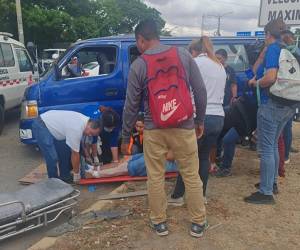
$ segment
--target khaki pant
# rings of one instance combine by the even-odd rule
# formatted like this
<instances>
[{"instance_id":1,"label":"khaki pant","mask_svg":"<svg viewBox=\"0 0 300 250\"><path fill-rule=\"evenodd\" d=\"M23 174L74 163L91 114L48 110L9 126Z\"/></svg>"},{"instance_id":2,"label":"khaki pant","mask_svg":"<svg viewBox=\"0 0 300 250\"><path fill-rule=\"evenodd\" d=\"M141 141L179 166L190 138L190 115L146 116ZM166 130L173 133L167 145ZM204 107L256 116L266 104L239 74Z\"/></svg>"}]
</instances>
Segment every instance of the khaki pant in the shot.
<instances>
[{"instance_id":1,"label":"khaki pant","mask_svg":"<svg viewBox=\"0 0 300 250\"><path fill-rule=\"evenodd\" d=\"M174 129L166 129L144 130L144 153L147 170L148 180L147 184L148 190L148 195L150 210L150 218L153 223L156 224L166 221L166 217L167 201L165 191L165 163L168 150L172 151L179 167L179 170L184 180L186 193L185 196L189 212L191 217L191 221L198 224L203 224L206 219L206 214L202 190L202 183L198 173L199 165L197 145L195 131L193 130L173 128Z\"/></svg>"}]
</instances>

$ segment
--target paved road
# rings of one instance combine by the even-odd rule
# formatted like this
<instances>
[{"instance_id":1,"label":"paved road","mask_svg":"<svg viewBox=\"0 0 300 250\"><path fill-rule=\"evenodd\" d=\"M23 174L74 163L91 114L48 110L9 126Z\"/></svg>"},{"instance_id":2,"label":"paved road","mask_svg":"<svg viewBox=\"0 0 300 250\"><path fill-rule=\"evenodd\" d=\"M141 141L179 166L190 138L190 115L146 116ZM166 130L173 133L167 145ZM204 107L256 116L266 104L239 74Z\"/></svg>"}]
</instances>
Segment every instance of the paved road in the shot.
<instances>
[{"instance_id":1,"label":"paved road","mask_svg":"<svg viewBox=\"0 0 300 250\"><path fill-rule=\"evenodd\" d=\"M21 144L19 141L18 129L19 121L19 112L16 110L7 113L5 127L3 133L0 137L0 192L12 192L24 187L18 183L18 179L23 177L33 169L43 162L40 152L36 151L34 147ZM56 223L46 228L40 229L0 242L0 250L21 250L26 249L38 241L44 236L45 236L48 230L53 227L66 220L65 216ZM83 208L87 207L94 202L97 196L101 194L106 194L112 191L118 185L106 185L102 186L97 186L96 192L91 193L87 191L87 187L78 187L81 191L80 203L80 207Z\"/></svg>"}]
</instances>

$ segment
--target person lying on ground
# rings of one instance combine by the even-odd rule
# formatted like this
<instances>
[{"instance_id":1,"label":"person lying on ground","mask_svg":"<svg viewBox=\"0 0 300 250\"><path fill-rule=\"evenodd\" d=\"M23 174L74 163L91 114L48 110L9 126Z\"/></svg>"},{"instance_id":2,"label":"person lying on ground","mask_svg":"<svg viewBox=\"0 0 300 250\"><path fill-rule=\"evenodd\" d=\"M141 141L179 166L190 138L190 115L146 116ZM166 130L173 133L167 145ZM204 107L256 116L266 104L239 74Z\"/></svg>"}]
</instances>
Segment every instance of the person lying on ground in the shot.
<instances>
[{"instance_id":1,"label":"person lying on ground","mask_svg":"<svg viewBox=\"0 0 300 250\"><path fill-rule=\"evenodd\" d=\"M131 156L125 158L118 163L112 163L103 165L100 169L89 165L85 166L87 167L85 174L86 178L94 178L111 177L128 175L131 176L147 176L146 166L144 158L144 154L140 153L142 154L138 154ZM170 151L166 156L165 169L166 173L171 172L177 172L178 170L176 163L173 156Z\"/></svg>"}]
</instances>

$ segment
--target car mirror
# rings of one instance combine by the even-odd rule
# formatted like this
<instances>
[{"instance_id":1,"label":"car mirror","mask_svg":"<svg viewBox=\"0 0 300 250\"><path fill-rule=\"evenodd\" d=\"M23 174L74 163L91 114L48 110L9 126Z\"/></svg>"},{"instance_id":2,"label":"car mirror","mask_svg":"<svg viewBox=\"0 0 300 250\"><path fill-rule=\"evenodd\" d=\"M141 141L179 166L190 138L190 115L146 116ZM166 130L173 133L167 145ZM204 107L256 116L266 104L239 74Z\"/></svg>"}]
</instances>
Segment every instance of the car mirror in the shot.
<instances>
[{"instance_id":1,"label":"car mirror","mask_svg":"<svg viewBox=\"0 0 300 250\"><path fill-rule=\"evenodd\" d=\"M57 63L52 64L55 66L53 66L54 70L55 80L58 81L61 79L61 74L58 66Z\"/></svg>"}]
</instances>

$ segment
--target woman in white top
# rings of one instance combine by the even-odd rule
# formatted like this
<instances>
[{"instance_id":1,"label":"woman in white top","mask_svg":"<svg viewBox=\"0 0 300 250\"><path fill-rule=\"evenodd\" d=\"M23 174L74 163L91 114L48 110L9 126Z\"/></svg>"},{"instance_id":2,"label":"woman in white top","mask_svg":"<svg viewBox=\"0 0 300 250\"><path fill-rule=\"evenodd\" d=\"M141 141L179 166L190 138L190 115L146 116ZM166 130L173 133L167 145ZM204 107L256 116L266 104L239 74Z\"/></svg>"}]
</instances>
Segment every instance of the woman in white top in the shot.
<instances>
[{"instance_id":1,"label":"woman in white top","mask_svg":"<svg viewBox=\"0 0 300 250\"><path fill-rule=\"evenodd\" d=\"M217 142L218 137L223 127L224 119L224 112L222 104L223 104L224 92L226 81L226 73L224 68L214 54L213 46L209 38L204 36L190 45L189 50L196 62L199 68L207 90L207 105L204 126L204 134L198 141L199 168L199 172L203 185L203 195L206 196L206 189L209 173L209 156L211 149ZM177 199L182 197L184 193L184 184L181 177L178 177L175 189L172 198Z\"/></svg>"}]
</instances>

